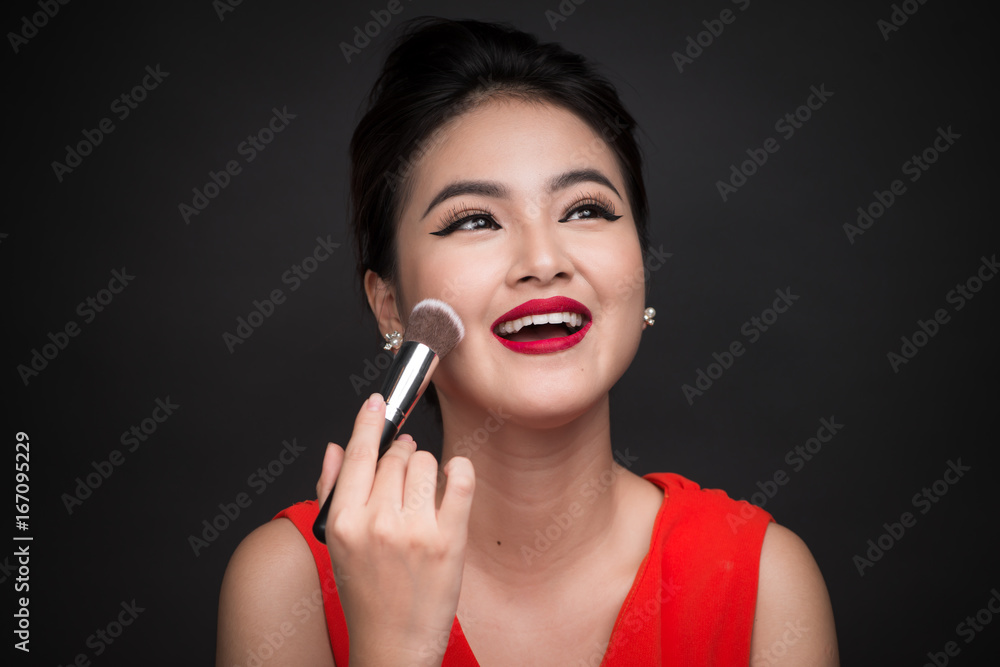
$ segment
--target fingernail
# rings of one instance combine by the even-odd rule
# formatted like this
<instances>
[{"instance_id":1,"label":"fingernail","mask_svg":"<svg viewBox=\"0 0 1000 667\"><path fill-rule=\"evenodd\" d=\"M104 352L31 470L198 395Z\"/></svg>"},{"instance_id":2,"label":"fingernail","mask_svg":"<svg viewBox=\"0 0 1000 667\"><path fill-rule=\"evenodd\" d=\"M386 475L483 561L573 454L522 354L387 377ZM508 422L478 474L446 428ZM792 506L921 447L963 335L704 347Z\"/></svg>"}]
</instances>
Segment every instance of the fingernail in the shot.
<instances>
[{"instance_id":1,"label":"fingernail","mask_svg":"<svg viewBox=\"0 0 1000 667\"><path fill-rule=\"evenodd\" d=\"M378 411L384 402L382 397L379 393L375 393L371 395L366 404L366 408L371 411Z\"/></svg>"}]
</instances>

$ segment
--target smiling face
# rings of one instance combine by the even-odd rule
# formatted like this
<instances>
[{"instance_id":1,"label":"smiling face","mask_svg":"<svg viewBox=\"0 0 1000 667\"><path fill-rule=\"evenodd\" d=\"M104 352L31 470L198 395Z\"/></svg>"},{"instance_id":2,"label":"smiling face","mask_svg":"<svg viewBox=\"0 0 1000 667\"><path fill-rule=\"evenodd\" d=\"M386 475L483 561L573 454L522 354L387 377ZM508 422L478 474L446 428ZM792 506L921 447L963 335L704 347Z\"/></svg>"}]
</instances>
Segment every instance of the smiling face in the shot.
<instances>
[{"instance_id":1,"label":"smiling face","mask_svg":"<svg viewBox=\"0 0 1000 667\"><path fill-rule=\"evenodd\" d=\"M401 327L413 305L424 298L437 298L450 303L465 323L466 337L441 363L434 377L443 412L463 406L478 411L501 406L519 422L541 426L563 424L603 400L634 357L640 338L644 296L642 253L620 169L610 148L584 121L560 106L510 99L497 98L453 120L418 164L397 226L397 282L384 292L372 273L365 282L383 333Z\"/></svg>"}]
</instances>

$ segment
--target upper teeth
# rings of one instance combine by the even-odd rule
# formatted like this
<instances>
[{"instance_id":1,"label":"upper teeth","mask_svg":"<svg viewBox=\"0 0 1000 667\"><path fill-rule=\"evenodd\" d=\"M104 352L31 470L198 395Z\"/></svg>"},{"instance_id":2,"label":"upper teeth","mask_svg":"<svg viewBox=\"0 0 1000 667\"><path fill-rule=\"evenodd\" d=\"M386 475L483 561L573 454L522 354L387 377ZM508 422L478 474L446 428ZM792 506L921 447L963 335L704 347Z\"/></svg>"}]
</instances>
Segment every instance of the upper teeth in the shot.
<instances>
[{"instance_id":1,"label":"upper teeth","mask_svg":"<svg viewBox=\"0 0 1000 667\"><path fill-rule=\"evenodd\" d=\"M498 328L498 333L503 334L510 334L515 333L525 326L529 325L556 324L564 323L571 327L580 327L583 323L583 316L577 313L565 312L553 312L553 313L529 315L521 318L501 323Z\"/></svg>"}]
</instances>

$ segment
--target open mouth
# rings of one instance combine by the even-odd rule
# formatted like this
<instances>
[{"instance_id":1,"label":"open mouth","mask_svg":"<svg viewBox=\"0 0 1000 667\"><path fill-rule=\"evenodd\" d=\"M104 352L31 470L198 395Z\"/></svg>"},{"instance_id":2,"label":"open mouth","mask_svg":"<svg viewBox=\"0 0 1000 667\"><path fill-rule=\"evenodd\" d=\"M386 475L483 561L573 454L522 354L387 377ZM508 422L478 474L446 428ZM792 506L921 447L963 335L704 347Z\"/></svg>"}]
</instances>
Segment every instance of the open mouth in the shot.
<instances>
[{"instance_id":1,"label":"open mouth","mask_svg":"<svg viewBox=\"0 0 1000 667\"><path fill-rule=\"evenodd\" d=\"M553 297L545 299L535 299L520 305L497 319L492 328L494 335L501 344L513 351L528 354L540 354L568 349L581 341L592 324L590 311L582 304L566 297Z\"/></svg>"},{"instance_id":2,"label":"open mouth","mask_svg":"<svg viewBox=\"0 0 1000 667\"><path fill-rule=\"evenodd\" d=\"M519 342L534 341L567 336L574 334L583 328L586 319L581 314L567 311L556 312L528 315L511 320L504 321L494 328L496 334L508 340Z\"/></svg>"}]
</instances>

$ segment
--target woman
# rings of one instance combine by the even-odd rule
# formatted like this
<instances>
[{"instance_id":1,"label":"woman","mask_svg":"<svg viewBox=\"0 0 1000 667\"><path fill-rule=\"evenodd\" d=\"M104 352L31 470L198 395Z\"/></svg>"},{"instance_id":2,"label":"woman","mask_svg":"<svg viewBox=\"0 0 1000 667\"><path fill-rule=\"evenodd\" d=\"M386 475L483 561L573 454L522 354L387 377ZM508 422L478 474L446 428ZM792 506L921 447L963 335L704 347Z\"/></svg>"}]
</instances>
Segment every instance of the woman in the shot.
<instances>
[{"instance_id":1,"label":"woman","mask_svg":"<svg viewBox=\"0 0 1000 667\"><path fill-rule=\"evenodd\" d=\"M679 664L837 665L837 647L828 593L806 545L762 511L672 474L637 476L616 463L609 424L609 390L625 372L653 315L644 304L643 259L647 243L645 193L633 121L611 86L580 57L505 27L468 21L423 20L412 25L390 55L352 142L353 218L367 300L386 339L405 330L411 306L426 297L447 300L464 322L466 336L442 362L433 377L443 428L440 484L438 461L404 434L376 464L385 406L376 394L361 407L347 448L329 444L316 492L321 501L336 484L324 546L309 534L319 503L299 503L247 537L231 559L221 593L218 664L319 665L395 665L591 665Z\"/></svg>"}]
</instances>

